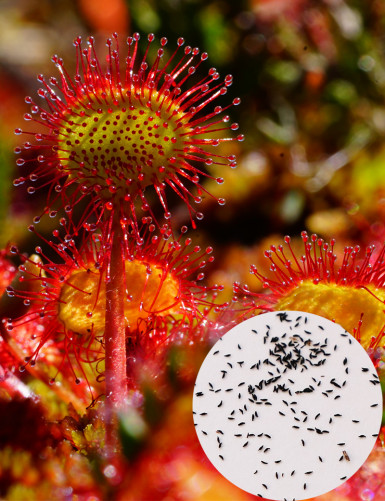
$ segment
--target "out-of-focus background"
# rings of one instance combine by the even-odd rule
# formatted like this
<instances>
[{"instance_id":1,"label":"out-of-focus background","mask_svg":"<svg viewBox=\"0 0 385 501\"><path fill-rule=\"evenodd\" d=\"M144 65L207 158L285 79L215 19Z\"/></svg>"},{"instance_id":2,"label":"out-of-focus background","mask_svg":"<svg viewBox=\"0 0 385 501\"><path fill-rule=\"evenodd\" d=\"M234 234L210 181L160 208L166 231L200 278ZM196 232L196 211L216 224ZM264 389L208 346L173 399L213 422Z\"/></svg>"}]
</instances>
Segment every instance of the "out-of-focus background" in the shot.
<instances>
[{"instance_id":1,"label":"out-of-focus background","mask_svg":"<svg viewBox=\"0 0 385 501\"><path fill-rule=\"evenodd\" d=\"M208 282L225 284L230 298L232 282L241 281L257 292L262 287L249 272L250 263L266 268L263 251L289 233L295 241L305 229L326 239L336 238L340 246L382 244L385 234L385 3L379 0L94 0L0 0L0 247L15 241L25 252L32 252L34 244L26 227L44 204L41 196L31 197L22 189L13 190L12 180L18 176L13 149L21 140L12 133L16 127L23 127L23 114L29 110L23 97L35 94L40 85L35 78L38 73L58 76L50 57L55 53L63 58L68 69L75 67L73 42L76 35L94 36L101 53L107 36L117 30L123 42L128 34L138 31L168 37L167 50L172 53L177 38L183 36L188 44L209 53L207 68L214 65L223 77L230 72L234 77L234 83L223 100L223 105L239 95L243 103L230 111L246 138L244 142L224 146L223 153L236 152L238 159L238 169L214 167L212 173L225 179L224 186L208 181L206 186L215 196L227 198L224 208L206 196L201 204L205 217L192 236L204 244L214 246L217 258L208 275ZM170 447L176 447L172 457L164 459L159 452L136 477L137 499L154 499L177 500L238 500L250 498L221 478L207 464L203 465L177 444L183 442L183 423L169 417L164 432L179 429ZM348 485L326 499L383 500L385 494L372 495L369 487L350 495ZM147 480L155 484L156 470L168 462L172 465L165 471L164 485L174 485L171 491L161 485L142 498ZM187 397L175 403L174 416L190 419L184 411L190 404ZM188 222L187 214L175 202L173 209L178 225ZM38 229L43 233L51 231L54 224L47 218ZM160 443L168 441L158 429Z\"/></svg>"}]
</instances>

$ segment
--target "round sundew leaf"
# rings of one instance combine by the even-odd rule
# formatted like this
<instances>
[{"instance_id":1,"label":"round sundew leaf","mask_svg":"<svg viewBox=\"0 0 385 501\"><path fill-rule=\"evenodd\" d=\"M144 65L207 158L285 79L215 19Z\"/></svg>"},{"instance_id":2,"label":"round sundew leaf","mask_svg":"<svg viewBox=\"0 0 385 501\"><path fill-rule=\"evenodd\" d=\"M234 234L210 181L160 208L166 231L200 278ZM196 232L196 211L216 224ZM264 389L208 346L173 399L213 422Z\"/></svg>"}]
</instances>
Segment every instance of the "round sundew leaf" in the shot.
<instances>
[{"instance_id":1,"label":"round sundew leaf","mask_svg":"<svg viewBox=\"0 0 385 501\"><path fill-rule=\"evenodd\" d=\"M335 488L352 476L365 461L373 447L380 429L382 413L382 396L380 382L370 358L360 344L339 325L317 315L293 311L262 314L246 320L229 331L212 348L202 364L196 380L193 399L193 418L199 440L208 458L221 474L231 482L245 491L264 498L287 501L305 499L320 495Z\"/></svg>"}]
</instances>

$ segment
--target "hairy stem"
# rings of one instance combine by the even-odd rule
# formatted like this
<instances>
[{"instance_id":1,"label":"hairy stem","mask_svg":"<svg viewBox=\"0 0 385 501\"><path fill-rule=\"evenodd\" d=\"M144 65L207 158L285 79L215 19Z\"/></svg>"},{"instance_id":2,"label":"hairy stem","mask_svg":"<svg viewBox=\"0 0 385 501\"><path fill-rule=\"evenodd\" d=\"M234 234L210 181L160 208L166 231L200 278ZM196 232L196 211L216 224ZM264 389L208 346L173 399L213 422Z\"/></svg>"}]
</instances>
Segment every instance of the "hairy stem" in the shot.
<instances>
[{"instance_id":1,"label":"hairy stem","mask_svg":"<svg viewBox=\"0 0 385 501\"><path fill-rule=\"evenodd\" d=\"M110 270L106 280L106 301L105 324L105 371L107 434L106 439L107 455L111 455L118 449L117 414L127 401L126 353L125 326L124 304L126 293L125 268L122 230L119 219L119 209L116 208L111 234L112 242L110 261Z\"/></svg>"}]
</instances>

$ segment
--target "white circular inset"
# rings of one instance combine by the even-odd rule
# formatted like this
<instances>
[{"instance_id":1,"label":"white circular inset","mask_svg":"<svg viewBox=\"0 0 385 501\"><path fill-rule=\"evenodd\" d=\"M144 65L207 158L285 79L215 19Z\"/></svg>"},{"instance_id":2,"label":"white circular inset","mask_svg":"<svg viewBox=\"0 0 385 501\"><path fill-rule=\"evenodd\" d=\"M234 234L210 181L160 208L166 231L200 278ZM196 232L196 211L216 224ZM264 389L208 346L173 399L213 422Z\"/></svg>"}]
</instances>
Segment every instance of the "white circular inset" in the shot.
<instances>
[{"instance_id":1,"label":"white circular inset","mask_svg":"<svg viewBox=\"0 0 385 501\"><path fill-rule=\"evenodd\" d=\"M230 330L211 349L200 368L194 389L193 404L194 423L199 440L208 458L220 473L238 487L257 496L277 500L305 499L320 495L337 487L354 474L365 461L373 447L380 429L382 414L382 396L380 383L375 368L362 346L340 326L322 317L302 312L288 311L267 313L249 319Z\"/></svg>"}]
</instances>

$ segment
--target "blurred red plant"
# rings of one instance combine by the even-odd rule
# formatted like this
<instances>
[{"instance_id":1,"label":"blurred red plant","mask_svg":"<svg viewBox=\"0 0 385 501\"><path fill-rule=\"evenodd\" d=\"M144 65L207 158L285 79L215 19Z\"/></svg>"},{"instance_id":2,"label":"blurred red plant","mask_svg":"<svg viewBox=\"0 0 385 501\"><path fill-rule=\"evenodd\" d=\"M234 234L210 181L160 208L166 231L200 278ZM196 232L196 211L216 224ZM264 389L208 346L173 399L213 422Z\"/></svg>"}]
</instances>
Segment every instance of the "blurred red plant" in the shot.
<instances>
[{"instance_id":1,"label":"blurred red plant","mask_svg":"<svg viewBox=\"0 0 385 501\"><path fill-rule=\"evenodd\" d=\"M65 227L66 235L62 238L58 229L53 232L57 242L49 241L40 236L49 250L57 255L55 261L47 256L40 246L35 249L37 254L28 258L20 254L23 263L19 267L21 285L7 286L8 295L21 298L29 309L20 317L6 320L6 327L11 336L14 330L31 328L31 342L24 344L25 363L20 368L34 367L42 351L46 358L50 348L59 347L62 354L61 363L57 364L57 373L70 370L77 385L85 378L92 396L95 378L99 380L104 378L106 277L112 264L109 259L110 246L102 231L90 233L78 244L70 236L70 229L62 217L61 224ZM204 278L203 268L214 259L211 246L202 251L198 245L193 247L191 238L175 240L167 230L160 236L155 233L155 226L148 217L140 228L140 239L133 229L124 242L124 280L125 284L124 305L125 338L130 347L130 352L144 360L154 358L171 342L188 342L201 334L200 324L210 324L208 316L213 309L219 311L224 306L214 303L220 286L207 287L198 283ZM92 366L93 370L85 369L86 365ZM131 388L136 384L131 381Z\"/></svg>"}]
</instances>

